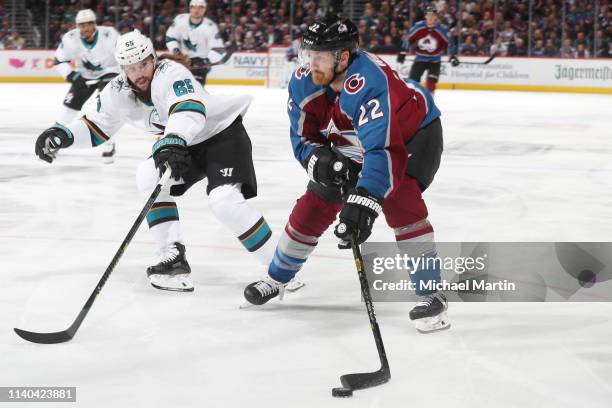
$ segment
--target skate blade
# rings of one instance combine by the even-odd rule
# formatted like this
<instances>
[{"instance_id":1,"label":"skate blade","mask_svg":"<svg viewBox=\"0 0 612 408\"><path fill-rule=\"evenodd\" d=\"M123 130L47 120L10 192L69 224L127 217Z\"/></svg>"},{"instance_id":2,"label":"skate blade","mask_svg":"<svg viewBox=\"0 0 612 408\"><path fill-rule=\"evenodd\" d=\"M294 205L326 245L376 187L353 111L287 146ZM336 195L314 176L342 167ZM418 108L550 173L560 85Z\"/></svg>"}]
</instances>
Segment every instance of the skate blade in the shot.
<instances>
[{"instance_id":1,"label":"skate blade","mask_svg":"<svg viewBox=\"0 0 612 408\"><path fill-rule=\"evenodd\" d=\"M305 286L305 283L295 278L290 281L286 284L285 290L289 292L294 292L300 289Z\"/></svg>"},{"instance_id":2,"label":"skate blade","mask_svg":"<svg viewBox=\"0 0 612 408\"><path fill-rule=\"evenodd\" d=\"M149 276L150 282L153 287L157 289L162 290L184 292L194 292L194 287L190 277L184 274L171 276L158 274L154 274Z\"/></svg>"},{"instance_id":3,"label":"skate blade","mask_svg":"<svg viewBox=\"0 0 612 408\"><path fill-rule=\"evenodd\" d=\"M414 323L417 331L423 334L433 333L449 329L451 325L447 315L447 311L443 311L443 312L435 316L414 320Z\"/></svg>"}]
</instances>

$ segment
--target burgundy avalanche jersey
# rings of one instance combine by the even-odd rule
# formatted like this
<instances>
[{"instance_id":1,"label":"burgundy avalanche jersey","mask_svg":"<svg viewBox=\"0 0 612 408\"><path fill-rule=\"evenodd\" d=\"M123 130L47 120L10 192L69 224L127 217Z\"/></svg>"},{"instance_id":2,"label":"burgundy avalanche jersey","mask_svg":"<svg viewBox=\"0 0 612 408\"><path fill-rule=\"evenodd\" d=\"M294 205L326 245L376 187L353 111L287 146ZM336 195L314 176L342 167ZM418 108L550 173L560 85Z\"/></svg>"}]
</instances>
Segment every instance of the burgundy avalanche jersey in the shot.
<instances>
[{"instance_id":1,"label":"burgundy avalanche jersey","mask_svg":"<svg viewBox=\"0 0 612 408\"><path fill-rule=\"evenodd\" d=\"M387 197L399 183L404 174L408 158L405 144L418 130L438 117L440 113L423 89L411 82L405 82L382 59L363 51L358 51L346 73L342 91L337 95L331 88L314 85L308 69L299 68L293 75L289 85L288 113L291 124L290 135L295 157L303 166L315 147L333 145L348 157L363 164L361 175L356 185L379 197Z\"/></svg>"},{"instance_id":2,"label":"burgundy avalanche jersey","mask_svg":"<svg viewBox=\"0 0 612 408\"><path fill-rule=\"evenodd\" d=\"M425 21L420 21L411 28L408 34L408 43L406 48L415 47L416 61L437 62L441 61L441 56L448 50L451 55L454 53L450 43L447 27L438 23L432 27L428 27Z\"/></svg>"}]
</instances>

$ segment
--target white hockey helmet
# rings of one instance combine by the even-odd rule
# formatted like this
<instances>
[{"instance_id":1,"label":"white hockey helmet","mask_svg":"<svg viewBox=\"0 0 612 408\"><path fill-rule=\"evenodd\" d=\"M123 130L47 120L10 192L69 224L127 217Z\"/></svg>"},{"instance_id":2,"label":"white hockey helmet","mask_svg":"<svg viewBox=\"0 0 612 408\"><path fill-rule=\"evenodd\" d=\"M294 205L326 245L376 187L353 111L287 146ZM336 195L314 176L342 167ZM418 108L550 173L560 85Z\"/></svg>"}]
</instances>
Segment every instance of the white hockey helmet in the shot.
<instances>
[{"instance_id":1,"label":"white hockey helmet","mask_svg":"<svg viewBox=\"0 0 612 408\"><path fill-rule=\"evenodd\" d=\"M91 22L96 23L96 16L94 12L90 9L83 9L78 12L75 19L76 24L90 23Z\"/></svg>"},{"instance_id":2,"label":"white hockey helmet","mask_svg":"<svg viewBox=\"0 0 612 408\"><path fill-rule=\"evenodd\" d=\"M155 63L156 59L156 56L152 41L147 37L140 33L137 29L122 35L118 38L115 53L115 58L120 66L125 66L134 64L144 60L152 54Z\"/></svg>"},{"instance_id":3,"label":"white hockey helmet","mask_svg":"<svg viewBox=\"0 0 612 408\"><path fill-rule=\"evenodd\" d=\"M194 6L199 6L206 7L207 5L206 1L204 0L190 0L189 6L191 7Z\"/></svg>"}]
</instances>

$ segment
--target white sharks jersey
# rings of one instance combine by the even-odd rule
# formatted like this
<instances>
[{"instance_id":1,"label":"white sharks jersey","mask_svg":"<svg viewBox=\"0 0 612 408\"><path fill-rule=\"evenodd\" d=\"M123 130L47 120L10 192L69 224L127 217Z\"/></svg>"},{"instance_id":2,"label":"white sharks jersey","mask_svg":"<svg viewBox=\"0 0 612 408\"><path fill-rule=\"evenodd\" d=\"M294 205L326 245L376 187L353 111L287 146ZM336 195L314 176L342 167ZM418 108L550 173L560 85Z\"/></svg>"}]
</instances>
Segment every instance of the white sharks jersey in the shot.
<instances>
[{"instance_id":1,"label":"white sharks jersey","mask_svg":"<svg viewBox=\"0 0 612 408\"><path fill-rule=\"evenodd\" d=\"M196 25L190 23L190 14L181 14L176 16L171 26L168 28L165 41L168 49L171 52L178 48L184 54L191 58L196 57L207 58L211 49L220 48L225 48L216 24L205 16L200 24Z\"/></svg>"},{"instance_id":2,"label":"white sharks jersey","mask_svg":"<svg viewBox=\"0 0 612 408\"><path fill-rule=\"evenodd\" d=\"M151 85L151 102L145 103L138 100L123 75L113 78L98 96L96 103L86 107L82 118L73 122L66 127L73 134L75 145L86 146L96 146L105 142L111 137L126 123L142 129L151 134L166 135L171 133L176 134L186 140L188 145L194 145L202 142L225 130L239 115L244 116L251 102L251 98L247 96L210 95L184 66L171 60L162 60L157 66Z\"/></svg>"},{"instance_id":3,"label":"white sharks jersey","mask_svg":"<svg viewBox=\"0 0 612 408\"><path fill-rule=\"evenodd\" d=\"M118 32L112 27L98 26L93 40L91 44L84 41L81 37L78 29L74 29L65 34L55 54L55 59L54 64L61 75L66 78L73 70L69 62L74 61L77 67L76 69L85 79L96 79L110 73L119 73L119 67L115 59L115 47L118 36Z\"/></svg>"}]
</instances>

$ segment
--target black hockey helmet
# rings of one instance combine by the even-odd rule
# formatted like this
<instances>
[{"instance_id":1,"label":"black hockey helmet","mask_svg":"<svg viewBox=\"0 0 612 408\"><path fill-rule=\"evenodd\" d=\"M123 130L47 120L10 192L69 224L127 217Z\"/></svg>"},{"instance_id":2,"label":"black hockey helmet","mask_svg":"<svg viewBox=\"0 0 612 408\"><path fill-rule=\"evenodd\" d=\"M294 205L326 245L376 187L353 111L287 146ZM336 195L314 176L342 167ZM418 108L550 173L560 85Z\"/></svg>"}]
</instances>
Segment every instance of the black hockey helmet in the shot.
<instances>
[{"instance_id":1,"label":"black hockey helmet","mask_svg":"<svg viewBox=\"0 0 612 408\"><path fill-rule=\"evenodd\" d=\"M304 49L315 51L326 51L349 50L351 53L355 51L358 45L359 39L357 28L353 22L349 19L343 19L334 14L329 14L319 19L309 26L303 38L303 45Z\"/></svg>"},{"instance_id":2,"label":"black hockey helmet","mask_svg":"<svg viewBox=\"0 0 612 408\"><path fill-rule=\"evenodd\" d=\"M438 14L437 8L433 4L429 4L426 8L425 10L425 14L432 13L436 15Z\"/></svg>"}]
</instances>

